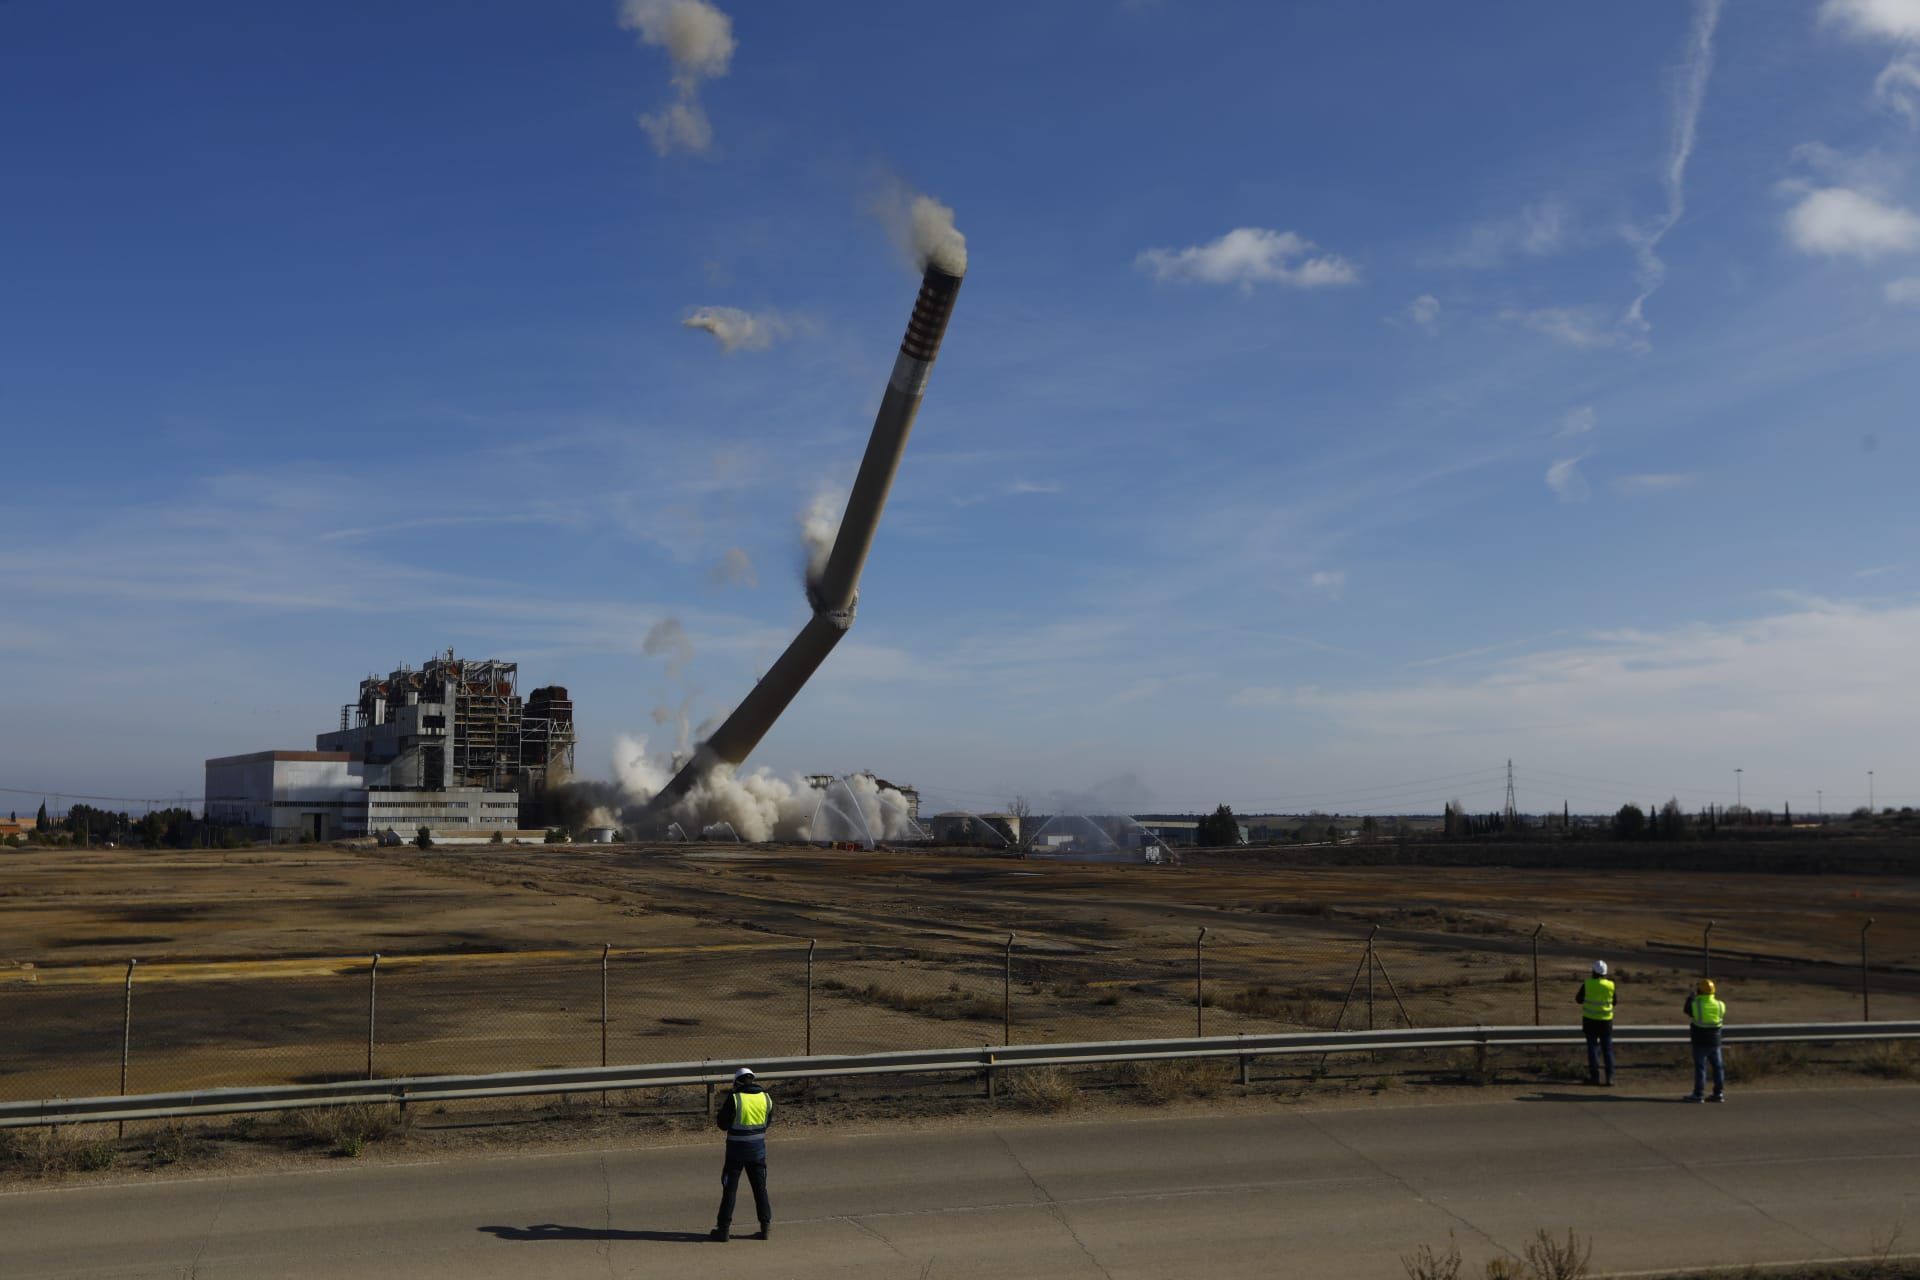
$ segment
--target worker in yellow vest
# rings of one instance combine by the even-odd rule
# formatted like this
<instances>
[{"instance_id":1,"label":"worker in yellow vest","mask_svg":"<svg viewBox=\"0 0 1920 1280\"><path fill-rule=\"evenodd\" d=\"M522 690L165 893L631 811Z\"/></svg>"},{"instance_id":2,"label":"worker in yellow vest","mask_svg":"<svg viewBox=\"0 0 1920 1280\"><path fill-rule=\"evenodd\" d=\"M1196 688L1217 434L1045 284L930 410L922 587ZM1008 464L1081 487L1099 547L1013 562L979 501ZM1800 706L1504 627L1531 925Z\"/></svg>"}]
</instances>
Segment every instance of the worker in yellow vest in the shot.
<instances>
[{"instance_id":1,"label":"worker in yellow vest","mask_svg":"<svg viewBox=\"0 0 1920 1280\"><path fill-rule=\"evenodd\" d=\"M1698 983L1696 994L1688 998L1683 1007L1690 1024L1690 1042L1694 1072L1693 1092L1684 1099L1692 1103L1724 1101L1725 1074L1721 1038L1727 1006L1718 998L1714 981L1703 977ZM1709 1064L1712 1069L1714 1089L1710 1096L1704 1095Z\"/></svg>"},{"instance_id":2,"label":"worker in yellow vest","mask_svg":"<svg viewBox=\"0 0 1920 1280\"><path fill-rule=\"evenodd\" d=\"M1593 963L1591 976L1584 980L1578 989L1576 1000L1582 1011L1582 1027L1586 1042L1590 1084L1612 1086L1614 1082L1615 1062L1612 1034L1615 1005L1615 982L1608 977L1608 966L1604 960L1597 960ZM1601 1076L1604 1060L1604 1082Z\"/></svg>"},{"instance_id":3,"label":"worker in yellow vest","mask_svg":"<svg viewBox=\"0 0 1920 1280\"><path fill-rule=\"evenodd\" d=\"M758 1084L751 1068L742 1066L736 1071L732 1089L724 1098L716 1115L716 1125L727 1132L725 1163L722 1178L723 1191L715 1227L709 1238L720 1243L728 1240L740 1176L744 1172L750 1182L760 1227L757 1239L771 1239L772 1213L768 1192L765 1134L772 1117L772 1100Z\"/></svg>"}]
</instances>

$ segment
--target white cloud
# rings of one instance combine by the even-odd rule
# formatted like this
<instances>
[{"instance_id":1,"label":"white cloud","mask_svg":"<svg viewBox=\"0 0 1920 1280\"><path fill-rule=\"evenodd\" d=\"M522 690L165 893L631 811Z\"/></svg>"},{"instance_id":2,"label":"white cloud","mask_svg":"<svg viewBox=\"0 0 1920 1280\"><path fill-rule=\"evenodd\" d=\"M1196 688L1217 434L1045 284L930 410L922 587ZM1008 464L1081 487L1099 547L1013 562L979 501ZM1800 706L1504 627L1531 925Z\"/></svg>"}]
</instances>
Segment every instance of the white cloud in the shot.
<instances>
[{"instance_id":1,"label":"white cloud","mask_svg":"<svg viewBox=\"0 0 1920 1280\"><path fill-rule=\"evenodd\" d=\"M1877 610L1811 599L1782 614L1720 624L1695 624L1658 632L1628 631L1595 635L1586 643L1519 656L1475 677L1352 691L1293 690L1292 705L1317 710L1351 733L1401 741L1411 736L1499 743L1499 754L1577 754L1592 767L1611 756L1634 766L1637 777L1687 776L1694 753L1718 765L1727 750L1746 752L1751 786L1754 761L1772 761L1778 770L1834 768L1833 757L1867 762L1906 739L1920 713L1920 603Z\"/></svg>"},{"instance_id":2,"label":"white cloud","mask_svg":"<svg viewBox=\"0 0 1920 1280\"><path fill-rule=\"evenodd\" d=\"M1897 40L1920 41L1920 0L1824 0L1820 16L1823 21L1838 23L1857 35Z\"/></svg>"},{"instance_id":3,"label":"white cloud","mask_svg":"<svg viewBox=\"0 0 1920 1280\"><path fill-rule=\"evenodd\" d=\"M1577 468L1584 459L1583 455L1559 460L1551 464L1544 477L1547 486L1561 503L1568 504L1586 501L1590 491L1587 481Z\"/></svg>"},{"instance_id":4,"label":"white cloud","mask_svg":"<svg viewBox=\"0 0 1920 1280\"><path fill-rule=\"evenodd\" d=\"M1063 492L1063 486L1056 482L1023 479L1015 480L1008 485L1006 492L1011 495L1040 495L1057 494Z\"/></svg>"},{"instance_id":5,"label":"white cloud","mask_svg":"<svg viewBox=\"0 0 1920 1280\"><path fill-rule=\"evenodd\" d=\"M1876 78L1873 88L1873 98L1876 105L1902 116L1910 127L1920 126L1920 62L1909 58L1900 58L1889 64Z\"/></svg>"},{"instance_id":6,"label":"white cloud","mask_svg":"<svg viewBox=\"0 0 1920 1280\"><path fill-rule=\"evenodd\" d=\"M1337 596L1345 588L1347 577L1345 570L1322 570L1313 572L1308 579L1309 587Z\"/></svg>"},{"instance_id":7,"label":"white cloud","mask_svg":"<svg viewBox=\"0 0 1920 1280\"><path fill-rule=\"evenodd\" d=\"M1528 310L1508 310L1501 313L1501 319L1520 324L1566 345L1580 349L1605 349L1622 345L1623 336L1591 307L1552 307Z\"/></svg>"},{"instance_id":8,"label":"white cloud","mask_svg":"<svg viewBox=\"0 0 1920 1280\"><path fill-rule=\"evenodd\" d=\"M1458 247L1434 260L1436 265L1480 269L1498 267L1516 256L1541 257L1558 252L1567 241L1567 210L1557 199L1549 198L1524 206L1517 215L1478 223L1471 227Z\"/></svg>"},{"instance_id":9,"label":"white cloud","mask_svg":"<svg viewBox=\"0 0 1920 1280\"><path fill-rule=\"evenodd\" d=\"M1416 326L1429 333L1437 331L1441 305L1437 298L1429 294L1424 294L1411 301L1407 306L1404 313L1407 319Z\"/></svg>"},{"instance_id":10,"label":"white cloud","mask_svg":"<svg viewBox=\"0 0 1920 1280\"><path fill-rule=\"evenodd\" d=\"M1884 288L1885 297L1890 302L1899 304L1920 305L1920 276L1896 279L1887 283Z\"/></svg>"},{"instance_id":11,"label":"white cloud","mask_svg":"<svg viewBox=\"0 0 1920 1280\"><path fill-rule=\"evenodd\" d=\"M1236 286L1249 293L1255 284L1270 283L1306 288L1357 283L1359 272L1352 263L1338 255L1316 252L1318 246L1293 232L1244 227L1234 229L1212 242L1176 250L1153 248L1138 254L1136 266L1153 274L1160 281L1183 281Z\"/></svg>"},{"instance_id":12,"label":"white cloud","mask_svg":"<svg viewBox=\"0 0 1920 1280\"><path fill-rule=\"evenodd\" d=\"M1615 491L1627 496L1646 496L1675 491L1689 486L1692 482L1692 476L1681 473L1645 473L1619 477L1612 482Z\"/></svg>"},{"instance_id":13,"label":"white cloud","mask_svg":"<svg viewBox=\"0 0 1920 1280\"><path fill-rule=\"evenodd\" d=\"M1588 433L1594 428L1597 418L1594 408L1590 405L1576 407L1569 411L1562 419L1559 427L1555 434L1555 438L1570 438Z\"/></svg>"},{"instance_id":14,"label":"white cloud","mask_svg":"<svg viewBox=\"0 0 1920 1280\"><path fill-rule=\"evenodd\" d=\"M710 333L726 352L763 350L790 335L792 325L776 311L749 312L738 308L709 306L693 309L681 322L683 327Z\"/></svg>"},{"instance_id":15,"label":"white cloud","mask_svg":"<svg viewBox=\"0 0 1920 1280\"><path fill-rule=\"evenodd\" d=\"M1825 188L1808 191L1787 215L1786 228L1790 241L1804 253L1834 256L1845 255L1868 259L1885 254L1907 252L1920 247L1920 217L1901 207L1880 202L1867 194L1848 188Z\"/></svg>"},{"instance_id":16,"label":"white cloud","mask_svg":"<svg viewBox=\"0 0 1920 1280\"><path fill-rule=\"evenodd\" d=\"M729 16L708 0L623 0L618 21L621 28L636 31L643 44L665 49L672 66L676 100L657 111L640 115L638 121L662 156L679 148L694 153L706 152L712 144L712 127L697 94L703 79L726 75L736 46Z\"/></svg>"},{"instance_id":17,"label":"white cloud","mask_svg":"<svg viewBox=\"0 0 1920 1280\"><path fill-rule=\"evenodd\" d=\"M1629 237L1637 258L1640 290L1623 317L1626 324L1643 332L1648 327L1644 317L1644 305L1665 279L1666 266L1656 251L1660 242L1685 213L1685 171L1695 144L1698 123L1713 62L1713 40L1723 0L1697 0L1688 53L1676 90L1665 182L1668 203L1664 216L1649 229L1634 231Z\"/></svg>"}]
</instances>

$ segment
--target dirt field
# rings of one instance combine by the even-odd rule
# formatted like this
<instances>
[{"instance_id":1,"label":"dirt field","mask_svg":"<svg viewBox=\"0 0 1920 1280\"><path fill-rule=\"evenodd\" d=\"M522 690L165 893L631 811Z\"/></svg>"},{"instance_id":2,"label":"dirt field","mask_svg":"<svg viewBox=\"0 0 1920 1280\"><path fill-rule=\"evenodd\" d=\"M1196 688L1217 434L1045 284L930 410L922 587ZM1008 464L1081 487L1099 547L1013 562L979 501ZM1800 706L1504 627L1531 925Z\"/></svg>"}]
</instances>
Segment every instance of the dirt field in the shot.
<instances>
[{"instance_id":1,"label":"dirt field","mask_svg":"<svg viewBox=\"0 0 1920 1280\"><path fill-rule=\"evenodd\" d=\"M1378 925L1370 1014L1376 1024L1529 1023L1534 1015L1530 933L1539 922L1542 1019L1571 1021L1573 987L1596 955L1616 966L1623 1020L1673 1022L1699 968L1702 926L1713 917L1714 970L1737 1021L1860 1017L1859 930L1870 914L1874 1018L1920 1017L1920 877L1468 868L1266 866L1227 859L1176 868L1071 864L949 854L866 854L756 848L538 847L438 851L293 848L153 854L136 851L5 851L0 861L0 1098L117 1093L128 958L136 958L128 1089L355 1076L366 1071L370 956L378 951L374 1069L383 1075L584 1064L609 1061L657 1061L999 1042L1009 1012L1015 1041L1185 1035L1195 1030L1195 937L1204 925L1205 1031L1368 1024L1367 936Z\"/></svg>"}]
</instances>

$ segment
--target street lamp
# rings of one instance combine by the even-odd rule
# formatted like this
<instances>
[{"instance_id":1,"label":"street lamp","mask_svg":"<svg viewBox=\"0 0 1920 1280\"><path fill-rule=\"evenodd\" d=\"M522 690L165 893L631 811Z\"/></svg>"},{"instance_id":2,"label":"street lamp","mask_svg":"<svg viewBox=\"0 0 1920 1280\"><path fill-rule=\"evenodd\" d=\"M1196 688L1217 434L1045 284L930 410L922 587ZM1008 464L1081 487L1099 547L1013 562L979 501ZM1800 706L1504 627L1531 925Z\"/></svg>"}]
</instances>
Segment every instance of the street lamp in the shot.
<instances>
[{"instance_id":1,"label":"street lamp","mask_svg":"<svg viewBox=\"0 0 1920 1280\"><path fill-rule=\"evenodd\" d=\"M1743 769L1737 767L1734 771L1736 775L1736 808L1743 808L1742 791L1742 779Z\"/></svg>"},{"instance_id":2,"label":"street lamp","mask_svg":"<svg viewBox=\"0 0 1920 1280\"><path fill-rule=\"evenodd\" d=\"M1824 824L1824 794L1822 789L1816 789L1817 805L1817 821Z\"/></svg>"},{"instance_id":3,"label":"street lamp","mask_svg":"<svg viewBox=\"0 0 1920 1280\"><path fill-rule=\"evenodd\" d=\"M1870 818L1874 812L1874 770L1868 770L1867 774L1869 790L1868 793L1869 802L1868 806L1869 816Z\"/></svg>"}]
</instances>

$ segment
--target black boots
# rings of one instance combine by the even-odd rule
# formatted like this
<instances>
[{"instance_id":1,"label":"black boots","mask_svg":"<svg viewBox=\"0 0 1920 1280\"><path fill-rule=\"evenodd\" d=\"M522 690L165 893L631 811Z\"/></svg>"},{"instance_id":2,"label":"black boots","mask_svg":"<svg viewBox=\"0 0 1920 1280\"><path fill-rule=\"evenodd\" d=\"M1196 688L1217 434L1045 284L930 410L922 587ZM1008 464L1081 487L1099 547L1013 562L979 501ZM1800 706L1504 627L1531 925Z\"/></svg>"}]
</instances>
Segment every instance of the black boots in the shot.
<instances>
[{"instance_id":1,"label":"black boots","mask_svg":"<svg viewBox=\"0 0 1920 1280\"><path fill-rule=\"evenodd\" d=\"M728 1228L716 1227L709 1233L708 1240L715 1242L728 1242L730 1238L730 1232ZM763 1221L755 1238L762 1240L769 1240L771 1236L772 1223Z\"/></svg>"}]
</instances>

